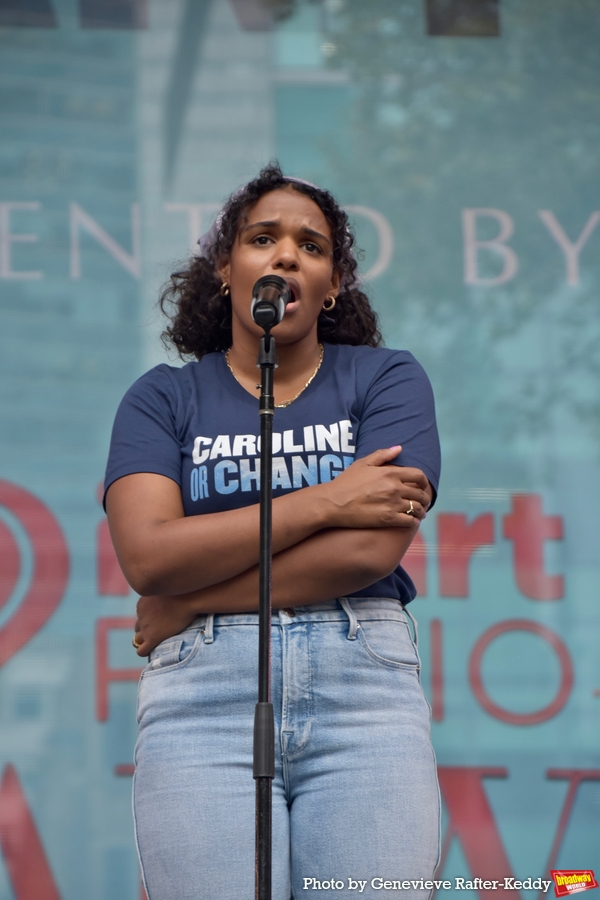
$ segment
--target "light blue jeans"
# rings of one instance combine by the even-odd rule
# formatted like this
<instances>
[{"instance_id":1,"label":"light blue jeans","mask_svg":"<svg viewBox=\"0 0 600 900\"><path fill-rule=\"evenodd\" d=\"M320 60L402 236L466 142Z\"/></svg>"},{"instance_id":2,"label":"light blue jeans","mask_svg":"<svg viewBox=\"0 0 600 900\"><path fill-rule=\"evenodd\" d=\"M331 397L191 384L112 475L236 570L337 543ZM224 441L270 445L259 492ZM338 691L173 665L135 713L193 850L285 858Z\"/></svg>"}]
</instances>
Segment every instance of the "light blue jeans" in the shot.
<instances>
[{"instance_id":1,"label":"light blue jeans","mask_svg":"<svg viewBox=\"0 0 600 900\"><path fill-rule=\"evenodd\" d=\"M274 613L272 632L272 698L275 712L276 774L273 784L273 900L325 897L390 897L383 881L431 879L439 857L439 798L427 703L419 682L419 659L406 616L397 600L375 598L336 602ZM148 900L250 900L254 897L255 783L252 777L253 718L257 692L257 615L200 616L187 631L158 645L141 677L138 707L139 730L134 783L134 815L138 848ZM406 900L426 898L430 892L417 886L391 893Z\"/></svg>"}]
</instances>

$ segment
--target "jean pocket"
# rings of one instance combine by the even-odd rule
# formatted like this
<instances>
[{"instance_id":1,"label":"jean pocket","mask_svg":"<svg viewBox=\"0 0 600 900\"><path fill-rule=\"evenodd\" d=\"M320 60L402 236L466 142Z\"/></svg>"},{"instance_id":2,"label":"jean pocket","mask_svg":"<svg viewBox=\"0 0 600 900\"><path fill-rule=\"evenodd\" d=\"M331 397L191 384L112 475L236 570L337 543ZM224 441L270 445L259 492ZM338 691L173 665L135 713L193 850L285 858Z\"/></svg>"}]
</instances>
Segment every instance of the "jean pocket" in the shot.
<instances>
[{"instance_id":1,"label":"jean pocket","mask_svg":"<svg viewBox=\"0 0 600 900\"><path fill-rule=\"evenodd\" d=\"M409 630L407 623L399 620L368 620L359 622L357 637L362 647L374 661L386 666L410 669L418 672L420 668L420 660Z\"/></svg>"},{"instance_id":2,"label":"jean pocket","mask_svg":"<svg viewBox=\"0 0 600 900\"><path fill-rule=\"evenodd\" d=\"M144 675L159 671L170 670L190 660L200 643L200 636L204 629L199 627L192 627L160 643L150 654L147 666L144 671Z\"/></svg>"}]
</instances>

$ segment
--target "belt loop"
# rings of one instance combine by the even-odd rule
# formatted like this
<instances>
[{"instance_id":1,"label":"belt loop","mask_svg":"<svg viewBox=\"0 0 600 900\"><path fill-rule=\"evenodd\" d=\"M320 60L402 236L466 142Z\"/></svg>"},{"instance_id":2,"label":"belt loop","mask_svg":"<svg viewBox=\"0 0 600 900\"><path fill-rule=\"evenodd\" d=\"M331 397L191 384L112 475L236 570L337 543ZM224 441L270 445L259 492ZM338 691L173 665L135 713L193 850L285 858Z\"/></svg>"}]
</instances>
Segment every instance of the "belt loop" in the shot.
<instances>
[{"instance_id":1,"label":"belt loop","mask_svg":"<svg viewBox=\"0 0 600 900\"><path fill-rule=\"evenodd\" d=\"M207 615L204 631L204 643L209 644L213 642L214 638L213 630L214 620L214 614Z\"/></svg>"},{"instance_id":2,"label":"belt loop","mask_svg":"<svg viewBox=\"0 0 600 900\"><path fill-rule=\"evenodd\" d=\"M350 604L348 598L339 598L339 601L347 616L349 621L349 628L347 638L349 640L356 640L357 636L357 632L359 625L357 618Z\"/></svg>"},{"instance_id":3,"label":"belt loop","mask_svg":"<svg viewBox=\"0 0 600 900\"><path fill-rule=\"evenodd\" d=\"M415 646L418 650L418 625L417 621L407 608L403 607L404 612L408 618L412 623L412 628L414 636L413 641Z\"/></svg>"}]
</instances>

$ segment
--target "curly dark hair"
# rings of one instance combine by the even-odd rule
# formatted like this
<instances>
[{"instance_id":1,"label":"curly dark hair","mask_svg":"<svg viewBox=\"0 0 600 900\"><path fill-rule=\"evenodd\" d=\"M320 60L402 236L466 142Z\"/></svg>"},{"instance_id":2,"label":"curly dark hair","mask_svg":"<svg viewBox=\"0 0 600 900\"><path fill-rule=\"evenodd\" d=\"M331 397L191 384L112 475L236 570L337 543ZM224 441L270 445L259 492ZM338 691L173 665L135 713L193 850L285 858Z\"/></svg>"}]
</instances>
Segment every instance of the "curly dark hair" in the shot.
<instances>
[{"instance_id":1,"label":"curly dark hair","mask_svg":"<svg viewBox=\"0 0 600 900\"><path fill-rule=\"evenodd\" d=\"M172 274L159 296L160 309L171 322L162 335L163 342L176 348L181 358L194 357L199 360L207 353L227 350L232 344L231 301L220 294L221 280L216 271L216 260L228 257L247 212L265 193L288 186L312 199L322 211L330 225L333 241L333 267L341 274L342 284L334 310L322 312L318 320L318 340L333 343L378 347L382 341L376 315L366 295L357 285L357 262L352 252L354 237L349 227L347 215L328 191L299 182L287 180L277 162L273 162L260 171L257 177L229 197L220 215L213 258L192 257L185 268Z\"/></svg>"}]
</instances>

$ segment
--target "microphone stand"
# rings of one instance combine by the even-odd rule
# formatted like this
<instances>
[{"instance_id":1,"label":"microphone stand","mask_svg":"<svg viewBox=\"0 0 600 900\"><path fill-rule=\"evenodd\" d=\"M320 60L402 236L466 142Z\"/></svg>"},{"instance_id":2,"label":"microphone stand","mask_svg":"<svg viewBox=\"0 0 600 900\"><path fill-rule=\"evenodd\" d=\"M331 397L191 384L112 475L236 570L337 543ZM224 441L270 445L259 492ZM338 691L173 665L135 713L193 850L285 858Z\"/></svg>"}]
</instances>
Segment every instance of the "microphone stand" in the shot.
<instances>
[{"instance_id":1,"label":"microphone stand","mask_svg":"<svg viewBox=\"0 0 600 900\"><path fill-rule=\"evenodd\" d=\"M272 874L272 783L275 773L274 750L274 715L270 689L272 530L272 442L274 407L273 376L277 361L274 338L270 334L270 326L264 325L265 334L261 339L257 365L261 370L261 390L259 412L261 425L260 432L261 447L260 468L260 544L259 567L259 638L258 701L255 708L253 760L253 776L256 782L256 840L255 863L255 900L271 900Z\"/></svg>"}]
</instances>

